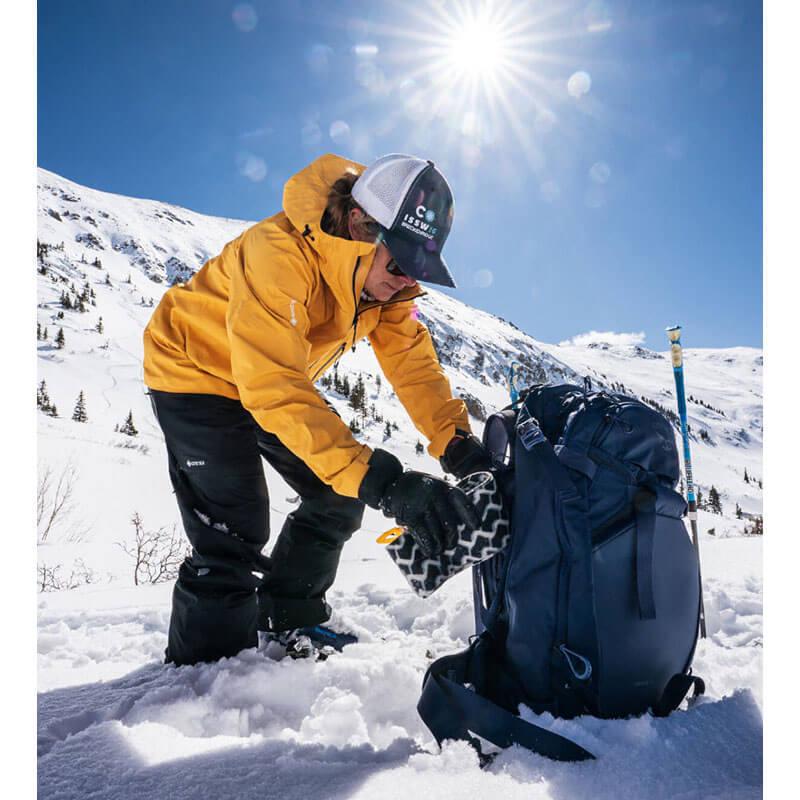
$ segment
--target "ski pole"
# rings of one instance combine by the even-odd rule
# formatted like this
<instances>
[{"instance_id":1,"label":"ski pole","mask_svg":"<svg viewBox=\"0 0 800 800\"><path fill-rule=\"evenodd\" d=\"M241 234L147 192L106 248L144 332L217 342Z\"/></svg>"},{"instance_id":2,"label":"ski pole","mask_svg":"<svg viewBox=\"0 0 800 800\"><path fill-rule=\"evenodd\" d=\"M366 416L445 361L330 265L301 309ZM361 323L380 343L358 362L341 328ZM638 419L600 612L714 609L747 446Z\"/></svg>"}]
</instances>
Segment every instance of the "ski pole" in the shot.
<instances>
[{"instance_id":1,"label":"ski pole","mask_svg":"<svg viewBox=\"0 0 800 800\"><path fill-rule=\"evenodd\" d=\"M512 361L507 370L507 379L512 408L516 410L517 406L519 405L520 399L519 391L516 382L518 376L517 369L520 365L517 361Z\"/></svg>"},{"instance_id":2,"label":"ski pole","mask_svg":"<svg viewBox=\"0 0 800 800\"><path fill-rule=\"evenodd\" d=\"M691 525L693 543L698 561L698 569L700 569L700 562L699 541L697 523L697 507L694 487L687 419L686 399L685 394L681 337L681 325L667 327L666 332L671 345L671 353L681 431L687 487L688 515ZM702 574L700 574L700 633L702 638L706 638L706 627L702 586Z\"/></svg>"}]
</instances>

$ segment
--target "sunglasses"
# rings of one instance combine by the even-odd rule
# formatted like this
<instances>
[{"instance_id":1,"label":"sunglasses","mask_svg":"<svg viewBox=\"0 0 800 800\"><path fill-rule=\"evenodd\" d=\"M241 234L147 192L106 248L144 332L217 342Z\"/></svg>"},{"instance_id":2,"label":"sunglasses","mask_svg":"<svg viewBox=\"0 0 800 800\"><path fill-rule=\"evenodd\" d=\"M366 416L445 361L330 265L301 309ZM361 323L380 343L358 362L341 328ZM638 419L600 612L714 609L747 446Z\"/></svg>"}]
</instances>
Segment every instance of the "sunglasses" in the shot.
<instances>
[{"instance_id":1,"label":"sunglasses","mask_svg":"<svg viewBox=\"0 0 800 800\"><path fill-rule=\"evenodd\" d=\"M382 244L388 248L383 240L381 227L377 222L372 221L363 223L365 229L368 235L374 237L377 243ZM392 257L386 267L387 272L398 277L408 277L404 271L400 267L394 258Z\"/></svg>"},{"instance_id":2,"label":"sunglasses","mask_svg":"<svg viewBox=\"0 0 800 800\"><path fill-rule=\"evenodd\" d=\"M401 269L394 258L391 258L390 262L386 265L386 271L395 276L402 277L408 277L405 272Z\"/></svg>"}]
</instances>

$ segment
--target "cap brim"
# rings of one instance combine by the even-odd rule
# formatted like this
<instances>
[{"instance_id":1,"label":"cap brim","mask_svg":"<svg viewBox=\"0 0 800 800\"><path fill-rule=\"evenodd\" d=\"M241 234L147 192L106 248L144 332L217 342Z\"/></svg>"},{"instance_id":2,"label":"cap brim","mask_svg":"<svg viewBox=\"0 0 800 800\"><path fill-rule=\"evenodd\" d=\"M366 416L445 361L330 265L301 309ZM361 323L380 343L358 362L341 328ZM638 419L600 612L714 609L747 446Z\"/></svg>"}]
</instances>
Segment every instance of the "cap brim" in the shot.
<instances>
[{"instance_id":1,"label":"cap brim","mask_svg":"<svg viewBox=\"0 0 800 800\"><path fill-rule=\"evenodd\" d=\"M456 289L456 284L450 271L440 253L431 247L435 247L435 242L427 239L425 243L410 242L406 239L389 230L383 229L383 238L393 257L406 275L420 282L436 284Z\"/></svg>"}]
</instances>

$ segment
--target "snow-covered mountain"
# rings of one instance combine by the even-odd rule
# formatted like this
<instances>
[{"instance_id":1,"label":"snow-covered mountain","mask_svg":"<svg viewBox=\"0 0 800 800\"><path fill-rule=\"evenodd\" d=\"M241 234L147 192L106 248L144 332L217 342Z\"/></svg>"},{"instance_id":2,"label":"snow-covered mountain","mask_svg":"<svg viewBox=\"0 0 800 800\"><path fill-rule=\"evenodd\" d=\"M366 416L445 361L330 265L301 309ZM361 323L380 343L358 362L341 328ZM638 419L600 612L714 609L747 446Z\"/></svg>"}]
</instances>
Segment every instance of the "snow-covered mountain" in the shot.
<instances>
[{"instance_id":1,"label":"snow-covered mountain","mask_svg":"<svg viewBox=\"0 0 800 800\"><path fill-rule=\"evenodd\" d=\"M416 599L374 537L388 525L378 513L367 511L363 529L346 548L333 599L337 614L360 634L362 643L324 664L284 664L253 653L217 665L178 670L159 668L169 607L169 584L134 586L134 513L145 530L170 529L180 521L169 484L161 435L151 415L142 380L142 331L162 294L174 281L186 279L251 222L211 217L156 201L133 199L89 189L39 169L38 279L39 378L48 394L39 417L40 500L39 581L48 591L40 596L41 779L43 789L67 782L64 797L80 796L80 782L93 774L116 798L133 790L132 774L143 764L166 780L178 780L175 759L192 757L193 781L208 788L227 757L243 775L258 761L328 764L339 796L458 796L487 791L528 798L534 781L546 787L539 796L617 795L620 781L637 775L627 763L658 763L662 775L665 757L712 791L756 791L761 760L747 749L760 747L760 703L761 537L746 535L762 512L762 352L754 348L689 349L684 352L695 477L706 501L713 487L719 495L723 514L699 513L709 637L698 646L697 671L709 680L708 700L696 710L698 733L738 724L744 730L740 744L706 752L672 720L576 721L568 724L604 754L603 767L566 787L564 768L520 753L504 753L489 773L479 771L470 751L454 744L441 757L425 754L431 740L413 711L427 658L459 648L472 632L468 577L460 575L429 600ZM522 382L581 382L587 375L594 384L637 395L670 415L676 405L669 354L637 345L542 343L505 321L432 290L418 302L454 389L466 399L477 433L488 413L508 403L504 374L512 360L521 364ZM438 463L418 450L419 437L380 372L370 347L364 342L342 359L337 373L353 386L360 373L367 389L367 410L357 412L331 382L319 387L368 444L394 450L408 465L439 473ZM294 506L293 492L267 467L274 532ZM638 796L670 796L667 788L635 777ZM112 734L134 754L111 767ZM86 748L97 748L98 758L75 769L73 760ZM71 419L82 391L87 422ZM276 767L283 785L291 785L292 768ZM172 796L154 784L138 796ZM701 768L705 759L719 762L711 778ZM667 758L660 746L668 736L676 747ZM240 797L251 796L243 780L234 784ZM138 435L121 433L129 417ZM299 782L306 796L315 784ZM103 688L78 685L103 680ZM348 785L353 770L361 779Z\"/></svg>"}]
</instances>

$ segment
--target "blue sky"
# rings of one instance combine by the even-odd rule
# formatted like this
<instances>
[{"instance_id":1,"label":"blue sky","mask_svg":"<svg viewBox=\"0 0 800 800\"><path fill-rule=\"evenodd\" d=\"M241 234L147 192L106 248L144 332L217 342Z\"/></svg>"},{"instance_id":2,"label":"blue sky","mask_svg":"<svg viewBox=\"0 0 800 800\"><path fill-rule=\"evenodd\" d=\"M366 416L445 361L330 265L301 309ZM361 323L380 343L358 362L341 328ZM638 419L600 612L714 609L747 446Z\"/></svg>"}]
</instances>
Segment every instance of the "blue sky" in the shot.
<instances>
[{"instance_id":1,"label":"blue sky","mask_svg":"<svg viewBox=\"0 0 800 800\"><path fill-rule=\"evenodd\" d=\"M459 284L453 295L513 322L540 340L556 342L590 331L643 332L647 346L665 350L664 326L681 322L686 346L762 346L761 5L754 0L597 0L487 4L456 2L259 2L38 0L38 164L68 178L104 190L174 202L205 213L256 220L278 211L284 180L322 152L334 152L366 162L386 152L410 152L435 160L454 188L457 215L444 252ZM475 18L481 39L470 41Z\"/></svg>"}]
</instances>

